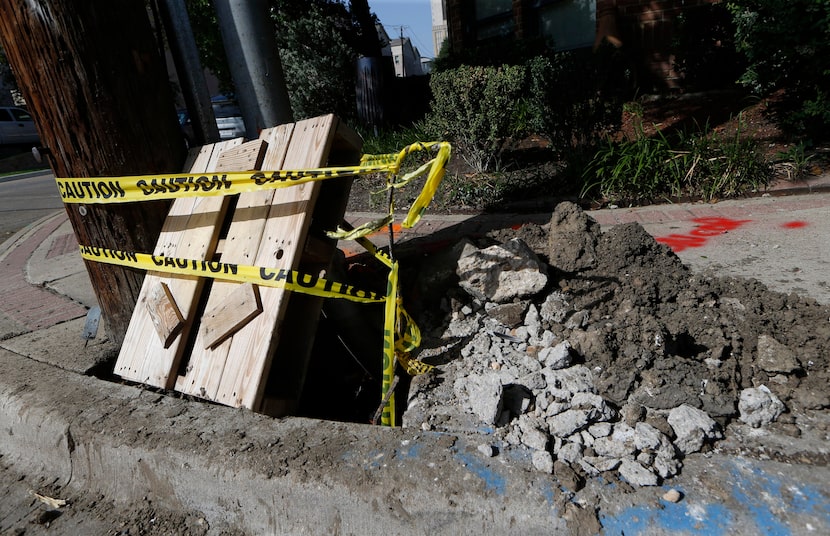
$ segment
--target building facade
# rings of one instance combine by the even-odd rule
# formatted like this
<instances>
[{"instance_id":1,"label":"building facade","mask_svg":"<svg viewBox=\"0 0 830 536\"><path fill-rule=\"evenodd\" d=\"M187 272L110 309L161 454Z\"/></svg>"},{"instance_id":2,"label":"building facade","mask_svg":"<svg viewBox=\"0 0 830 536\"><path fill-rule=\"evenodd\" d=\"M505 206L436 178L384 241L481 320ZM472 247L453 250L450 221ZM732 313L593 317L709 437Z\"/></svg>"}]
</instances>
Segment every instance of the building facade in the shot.
<instances>
[{"instance_id":1,"label":"building facade","mask_svg":"<svg viewBox=\"0 0 830 536\"><path fill-rule=\"evenodd\" d=\"M502 40L518 40L534 38L545 38L558 50L568 50L587 47L597 47L604 42L626 49L635 60L642 74L654 84L669 89L679 87L679 76L673 71L674 60L671 49L679 15L688 10L705 5L719 3L720 0L432 0L433 32L435 40L446 31L452 53L469 48Z\"/></svg>"}]
</instances>

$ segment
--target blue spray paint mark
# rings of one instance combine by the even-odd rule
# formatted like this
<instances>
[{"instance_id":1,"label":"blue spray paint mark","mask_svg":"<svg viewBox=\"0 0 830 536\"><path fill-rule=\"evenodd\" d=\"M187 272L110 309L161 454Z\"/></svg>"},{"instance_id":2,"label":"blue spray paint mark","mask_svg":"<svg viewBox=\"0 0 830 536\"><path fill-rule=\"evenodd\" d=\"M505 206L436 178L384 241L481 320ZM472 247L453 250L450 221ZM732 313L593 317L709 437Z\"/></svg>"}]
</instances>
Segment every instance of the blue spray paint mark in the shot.
<instances>
[{"instance_id":1,"label":"blue spray paint mark","mask_svg":"<svg viewBox=\"0 0 830 536\"><path fill-rule=\"evenodd\" d=\"M412 442L406 446L408 447L402 449L397 452L399 456L405 459L412 459L419 458L423 445L417 442Z\"/></svg>"},{"instance_id":2,"label":"blue spray paint mark","mask_svg":"<svg viewBox=\"0 0 830 536\"><path fill-rule=\"evenodd\" d=\"M756 466L746 463L736 463L730 471L732 479L732 494L750 513L759 533L771 536L788 536L793 534L792 527L788 527L783 520L779 518L776 512L785 512L790 515L811 515L816 521L824 524L824 528L830 527L830 507L821 491L807 485L791 483L786 489L787 495L783 492L784 485L778 476L768 474Z\"/></svg>"},{"instance_id":3,"label":"blue spray paint mark","mask_svg":"<svg viewBox=\"0 0 830 536\"><path fill-rule=\"evenodd\" d=\"M504 495L506 488L506 481L504 477L484 464L475 457L469 454L458 451L455 455L460 461L464 463L471 472L483 480L487 489L495 491L499 495Z\"/></svg>"},{"instance_id":4,"label":"blue spray paint mark","mask_svg":"<svg viewBox=\"0 0 830 536\"><path fill-rule=\"evenodd\" d=\"M627 508L615 516L600 515L604 535L628 535L646 534L658 527L670 533L704 534L708 536L715 536L729 533L728 526L732 517L725 507L711 504L703 506L693 504L673 503L661 501L662 509L639 506Z\"/></svg>"},{"instance_id":5,"label":"blue spray paint mark","mask_svg":"<svg viewBox=\"0 0 830 536\"><path fill-rule=\"evenodd\" d=\"M549 483L542 485L541 493L549 505L553 506L555 503L555 491L553 485Z\"/></svg>"}]
</instances>

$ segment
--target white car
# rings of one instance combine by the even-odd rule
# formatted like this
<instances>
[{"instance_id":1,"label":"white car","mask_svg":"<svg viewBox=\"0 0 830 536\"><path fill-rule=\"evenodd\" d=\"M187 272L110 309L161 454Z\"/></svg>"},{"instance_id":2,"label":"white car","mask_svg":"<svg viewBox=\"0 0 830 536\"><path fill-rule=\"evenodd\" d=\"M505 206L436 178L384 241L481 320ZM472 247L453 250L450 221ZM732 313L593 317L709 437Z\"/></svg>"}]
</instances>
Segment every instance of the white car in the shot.
<instances>
[{"instance_id":1,"label":"white car","mask_svg":"<svg viewBox=\"0 0 830 536\"><path fill-rule=\"evenodd\" d=\"M221 97L214 97L212 100L212 106L221 140L233 139L239 137L244 137L246 133L241 111L236 101Z\"/></svg>"},{"instance_id":2,"label":"white car","mask_svg":"<svg viewBox=\"0 0 830 536\"><path fill-rule=\"evenodd\" d=\"M227 140L245 136L246 130L238 103L233 98L222 95L211 98L213 112L221 140ZM187 110L182 109L178 111L178 120L184 136L187 147L192 147L194 138L192 123Z\"/></svg>"},{"instance_id":3,"label":"white car","mask_svg":"<svg viewBox=\"0 0 830 536\"><path fill-rule=\"evenodd\" d=\"M29 112L22 108L14 107L0 107L0 145L21 144L39 144L39 136L33 119Z\"/></svg>"}]
</instances>

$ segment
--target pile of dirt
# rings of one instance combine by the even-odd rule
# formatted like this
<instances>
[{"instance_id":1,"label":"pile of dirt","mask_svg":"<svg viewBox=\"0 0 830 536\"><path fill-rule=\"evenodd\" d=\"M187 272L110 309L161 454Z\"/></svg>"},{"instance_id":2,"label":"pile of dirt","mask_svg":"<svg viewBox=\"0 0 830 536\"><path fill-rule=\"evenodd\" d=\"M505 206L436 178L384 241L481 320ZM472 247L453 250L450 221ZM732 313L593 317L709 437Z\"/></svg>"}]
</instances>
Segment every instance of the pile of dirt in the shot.
<instances>
[{"instance_id":1,"label":"pile of dirt","mask_svg":"<svg viewBox=\"0 0 830 536\"><path fill-rule=\"evenodd\" d=\"M825 442L828 437L830 326L830 309L809 298L772 292L756 281L693 273L670 249L658 243L637 224L620 225L601 233L597 224L571 202L559 204L549 224L496 231L477 244L467 243L409 266L410 282L427 302L420 304L419 320L428 336L419 357L436 365L434 373L413 379L403 425L436 431L481 433L483 456L525 451L536 469L577 484L598 475L636 486L660 484L677 474L685 457L729 443L730 436L759 428L787 439L810 436ZM471 268L463 259L476 254L490 262L502 255L494 252L517 240L530 245L548 282L541 292L522 290L510 295L502 288L487 292L462 290L487 279L508 287L510 266L528 263L504 262L495 270L482 263ZM805 463L826 463L827 455L815 450ZM435 272L447 275L439 284ZM804 464L805 452L794 455Z\"/></svg>"}]
</instances>

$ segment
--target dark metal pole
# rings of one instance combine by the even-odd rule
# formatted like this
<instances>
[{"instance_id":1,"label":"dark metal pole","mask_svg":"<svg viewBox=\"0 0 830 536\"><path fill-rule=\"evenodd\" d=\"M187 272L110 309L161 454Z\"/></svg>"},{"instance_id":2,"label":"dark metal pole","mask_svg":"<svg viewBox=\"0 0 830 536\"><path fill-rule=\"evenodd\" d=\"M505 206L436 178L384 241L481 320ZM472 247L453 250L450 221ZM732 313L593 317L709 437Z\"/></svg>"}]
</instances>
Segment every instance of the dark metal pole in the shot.
<instances>
[{"instance_id":1,"label":"dark metal pole","mask_svg":"<svg viewBox=\"0 0 830 536\"><path fill-rule=\"evenodd\" d=\"M219 135L211 104L209 91L207 87L196 44L184 0L157 0L163 20L167 36L186 106L188 110L193 128L195 144L200 145L220 140Z\"/></svg>"},{"instance_id":2,"label":"dark metal pole","mask_svg":"<svg viewBox=\"0 0 830 536\"><path fill-rule=\"evenodd\" d=\"M258 138L259 130L294 121L275 38L275 30L270 14L267 0L216 0L215 5L221 33L236 91L246 128L247 138Z\"/></svg>"}]
</instances>

